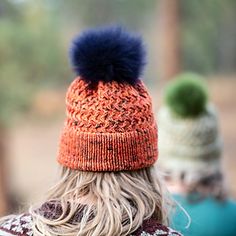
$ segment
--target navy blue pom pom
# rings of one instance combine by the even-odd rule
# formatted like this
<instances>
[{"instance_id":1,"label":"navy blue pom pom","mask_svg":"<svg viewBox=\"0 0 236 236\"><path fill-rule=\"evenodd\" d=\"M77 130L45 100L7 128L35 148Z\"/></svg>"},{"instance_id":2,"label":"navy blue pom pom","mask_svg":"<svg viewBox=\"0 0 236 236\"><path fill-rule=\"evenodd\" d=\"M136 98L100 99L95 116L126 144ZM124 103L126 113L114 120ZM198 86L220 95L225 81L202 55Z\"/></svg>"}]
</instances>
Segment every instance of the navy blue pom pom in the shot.
<instances>
[{"instance_id":1,"label":"navy blue pom pom","mask_svg":"<svg viewBox=\"0 0 236 236\"><path fill-rule=\"evenodd\" d=\"M145 52L141 38L130 34L120 27L107 27L104 28L88 30L74 40L71 48L70 55L73 68L77 75L81 76L81 78L90 83L96 83L99 81L104 81L108 82L110 81L127 82L133 85L139 78L145 64Z\"/></svg>"}]
</instances>

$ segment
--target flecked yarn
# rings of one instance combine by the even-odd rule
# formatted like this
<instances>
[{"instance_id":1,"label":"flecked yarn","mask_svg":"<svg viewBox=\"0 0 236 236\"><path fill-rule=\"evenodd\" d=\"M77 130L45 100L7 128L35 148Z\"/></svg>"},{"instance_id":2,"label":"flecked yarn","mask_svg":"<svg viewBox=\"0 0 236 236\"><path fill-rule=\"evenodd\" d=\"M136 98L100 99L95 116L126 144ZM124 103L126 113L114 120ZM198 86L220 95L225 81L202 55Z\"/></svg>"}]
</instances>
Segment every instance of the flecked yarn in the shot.
<instances>
[{"instance_id":1,"label":"flecked yarn","mask_svg":"<svg viewBox=\"0 0 236 236\"><path fill-rule=\"evenodd\" d=\"M61 135L58 158L60 164L67 167L84 171L107 171L136 170L150 166L156 161L158 153L157 146L157 129L152 109L151 99L143 83L139 80L136 84L120 83L115 81L107 82L99 81L95 87L91 88L87 82L77 77L69 87L66 98L66 110L67 116L64 128Z\"/></svg>"}]
</instances>

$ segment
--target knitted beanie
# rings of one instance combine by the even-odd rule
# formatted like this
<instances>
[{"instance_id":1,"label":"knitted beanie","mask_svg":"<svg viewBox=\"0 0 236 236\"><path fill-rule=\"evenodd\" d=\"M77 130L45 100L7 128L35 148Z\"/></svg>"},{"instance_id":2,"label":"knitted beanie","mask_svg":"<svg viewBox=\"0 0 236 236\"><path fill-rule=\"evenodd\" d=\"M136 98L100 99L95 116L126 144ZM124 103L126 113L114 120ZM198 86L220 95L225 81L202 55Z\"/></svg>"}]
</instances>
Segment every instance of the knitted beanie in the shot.
<instances>
[{"instance_id":1,"label":"knitted beanie","mask_svg":"<svg viewBox=\"0 0 236 236\"><path fill-rule=\"evenodd\" d=\"M180 75L168 85L165 91L165 104L160 110L158 114L159 142L160 165L163 169L172 174L172 177L181 178L184 176L186 182L190 183L199 180L200 178L209 176L220 171L220 159L222 148L222 143L218 128L218 120L216 111L213 105L208 102L208 97L205 84L203 82L201 77L192 73L186 73L181 75Z\"/></svg>"},{"instance_id":2,"label":"knitted beanie","mask_svg":"<svg viewBox=\"0 0 236 236\"><path fill-rule=\"evenodd\" d=\"M70 53L72 65L77 76L75 80L70 84L66 97L66 112L67 116L60 141L58 160L61 165L74 169L85 171L110 171L135 170L147 167L153 165L157 158L157 129L152 109L151 99L143 82L139 79L145 63L145 54L142 42L140 38L130 34L120 27L107 27L104 28L88 30L82 34L73 41Z\"/></svg>"}]
</instances>

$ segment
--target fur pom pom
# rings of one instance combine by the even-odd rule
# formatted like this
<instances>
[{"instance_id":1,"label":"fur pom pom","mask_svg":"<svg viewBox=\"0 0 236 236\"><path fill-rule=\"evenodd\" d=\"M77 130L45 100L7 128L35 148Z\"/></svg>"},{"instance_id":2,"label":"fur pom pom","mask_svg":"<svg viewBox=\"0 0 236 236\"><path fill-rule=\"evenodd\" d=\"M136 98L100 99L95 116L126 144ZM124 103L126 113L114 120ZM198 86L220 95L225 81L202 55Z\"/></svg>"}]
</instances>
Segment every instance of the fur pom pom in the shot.
<instances>
[{"instance_id":1,"label":"fur pom pom","mask_svg":"<svg viewBox=\"0 0 236 236\"><path fill-rule=\"evenodd\" d=\"M107 27L105 28L92 29L85 32L74 40L70 52L71 63L76 74L89 83L96 83L100 81L110 82L108 81L126 82L134 85L138 80L145 64L145 52L141 38L130 34L120 27Z\"/></svg>"},{"instance_id":2,"label":"fur pom pom","mask_svg":"<svg viewBox=\"0 0 236 236\"><path fill-rule=\"evenodd\" d=\"M165 91L165 101L169 108L176 114L182 117L190 117L194 118L200 115L205 111L208 100L208 95L206 85L202 77L196 74L192 73L184 73L177 76L174 80L170 82Z\"/></svg>"}]
</instances>

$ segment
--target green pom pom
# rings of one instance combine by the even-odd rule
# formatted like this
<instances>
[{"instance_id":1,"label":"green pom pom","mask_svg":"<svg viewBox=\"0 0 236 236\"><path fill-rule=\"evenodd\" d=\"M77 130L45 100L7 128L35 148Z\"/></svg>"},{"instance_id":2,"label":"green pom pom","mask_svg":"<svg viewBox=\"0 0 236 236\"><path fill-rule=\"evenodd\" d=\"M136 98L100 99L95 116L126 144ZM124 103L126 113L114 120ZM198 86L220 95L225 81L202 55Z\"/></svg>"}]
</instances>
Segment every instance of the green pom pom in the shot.
<instances>
[{"instance_id":1,"label":"green pom pom","mask_svg":"<svg viewBox=\"0 0 236 236\"><path fill-rule=\"evenodd\" d=\"M208 101L208 95L207 91L206 86L201 76L193 73L185 73L176 77L167 87L165 93L165 101L167 105L171 110L174 113L182 117L196 117L203 113L206 109L206 105Z\"/></svg>"}]
</instances>

